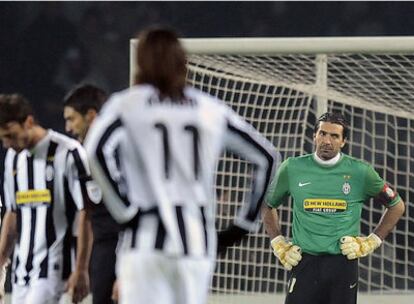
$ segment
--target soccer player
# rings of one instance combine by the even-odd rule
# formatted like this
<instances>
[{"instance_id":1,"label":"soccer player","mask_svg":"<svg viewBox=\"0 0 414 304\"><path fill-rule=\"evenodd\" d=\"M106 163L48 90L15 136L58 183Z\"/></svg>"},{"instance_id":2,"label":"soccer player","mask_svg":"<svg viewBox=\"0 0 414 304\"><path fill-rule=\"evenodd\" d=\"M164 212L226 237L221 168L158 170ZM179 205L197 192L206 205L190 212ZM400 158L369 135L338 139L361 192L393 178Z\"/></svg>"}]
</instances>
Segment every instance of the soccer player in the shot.
<instances>
[{"instance_id":1,"label":"soccer player","mask_svg":"<svg viewBox=\"0 0 414 304\"><path fill-rule=\"evenodd\" d=\"M3 221L0 240L0 267L3 267L14 249L12 284L13 284L12 303L17 304L57 303L65 288L65 281L75 303L83 299L89 291L88 256L90 240L86 237L77 237L77 245L73 243L73 229L85 230L85 219L84 202L87 196L86 188L89 175L85 151L77 141L52 130L46 130L36 122L29 102L20 94L0 94L0 138L8 151L6 156L4 180L6 213ZM76 267L72 273L71 250L74 244L77 248L76 257ZM78 226L74 227L76 215L78 219Z\"/></svg>"},{"instance_id":2,"label":"soccer player","mask_svg":"<svg viewBox=\"0 0 414 304\"><path fill-rule=\"evenodd\" d=\"M9 259L3 266L1 269L0 276L0 304L5 304L6 286L5 286L7 279L7 268L10 264ZM0 204L1 212L2 216L0 221L0 225L4 214L3 196L4 198L4 176L5 172L4 170L4 166L6 155L10 157L12 157L15 152L16 151L14 151L10 149L6 151L3 152L13 152L11 153L5 153L2 158L2 162L1 171L2 169L1 183L2 189L1 187Z\"/></svg>"},{"instance_id":3,"label":"soccer player","mask_svg":"<svg viewBox=\"0 0 414 304\"><path fill-rule=\"evenodd\" d=\"M262 208L262 217L265 228L271 239L271 246L276 256L287 270L291 270L287 291L286 304L300 304L304 303L321 304L355 304L357 297L358 273L358 258L366 256L378 248L396 224L404 212L404 204L400 196L386 184L369 164L351 157L341 152L348 137L348 124L340 113L324 113L318 120L314 129L314 140L317 150L312 154L287 159L280 166L266 196L266 204ZM372 233L368 237L359 236L362 206L368 198L374 198L386 208L382 218ZM276 208L283 203L287 196L292 196L293 220L292 227L293 243L289 242L281 235Z\"/></svg>"},{"instance_id":4,"label":"soccer player","mask_svg":"<svg viewBox=\"0 0 414 304\"><path fill-rule=\"evenodd\" d=\"M0 270L0 304L4 304L5 292L5 285L7 270L6 271L7 264L5 264ZM2 200L0 195L0 209L2 206Z\"/></svg>"},{"instance_id":5,"label":"soccer player","mask_svg":"<svg viewBox=\"0 0 414 304\"><path fill-rule=\"evenodd\" d=\"M86 146L94 178L100 184L108 209L116 220L125 225L117 263L117 272L120 291L120 304L154 303L167 304L171 303L194 304L206 302L217 246L217 239L214 222L215 209L213 187L216 164L223 148L227 147L254 164L252 187L249 203L244 204L233 225L218 234L218 246L222 249L236 241L253 228L270 178L273 166L278 156L270 143L222 102L212 97L186 85L186 55L175 33L171 30L159 28L147 30L140 34L138 47L136 85L129 89L113 95L103 108L87 135Z\"/></svg>"},{"instance_id":6,"label":"soccer player","mask_svg":"<svg viewBox=\"0 0 414 304\"><path fill-rule=\"evenodd\" d=\"M119 226L111 216L102 202L102 198L100 190L95 187L89 189L93 204L87 204L86 209L88 217L91 221L93 234L93 245L90 263L91 284L91 288L94 304L112 304L111 293L115 280L115 269L116 257L115 250L117 245L118 239ZM102 89L92 85L85 84L74 88L64 97L64 118L66 122L66 131L76 136L82 144L89 128L97 114L108 97Z\"/></svg>"}]
</instances>

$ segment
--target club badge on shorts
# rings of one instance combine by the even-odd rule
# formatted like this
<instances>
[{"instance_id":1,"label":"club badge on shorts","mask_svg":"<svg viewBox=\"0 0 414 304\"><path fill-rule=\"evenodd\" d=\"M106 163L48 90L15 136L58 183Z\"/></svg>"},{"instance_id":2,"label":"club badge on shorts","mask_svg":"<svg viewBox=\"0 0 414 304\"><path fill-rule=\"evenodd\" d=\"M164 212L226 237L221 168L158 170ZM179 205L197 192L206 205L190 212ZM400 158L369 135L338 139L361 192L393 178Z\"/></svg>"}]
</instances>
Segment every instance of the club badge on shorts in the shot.
<instances>
[{"instance_id":1,"label":"club badge on shorts","mask_svg":"<svg viewBox=\"0 0 414 304\"><path fill-rule=\"evenodd\" d=\"M345 175L344 177L345 181L342 187L342 192L346 195L348 195L351 191L351 186L349 182L347 181L352 177L348 175Z\"/></svg>"}]
</instances>

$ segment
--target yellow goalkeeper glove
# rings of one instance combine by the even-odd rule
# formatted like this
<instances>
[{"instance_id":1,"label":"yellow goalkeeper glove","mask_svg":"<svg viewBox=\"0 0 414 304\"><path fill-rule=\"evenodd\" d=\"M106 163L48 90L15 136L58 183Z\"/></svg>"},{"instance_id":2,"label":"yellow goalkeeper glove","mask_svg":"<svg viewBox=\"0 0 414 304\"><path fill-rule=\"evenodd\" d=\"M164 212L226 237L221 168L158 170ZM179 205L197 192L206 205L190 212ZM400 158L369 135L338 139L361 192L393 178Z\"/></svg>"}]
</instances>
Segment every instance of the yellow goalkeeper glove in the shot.
<instances>
[{"instance_id":1,"label":"yellow goalkeeper glove","mask_svg":"<svg viewBox=\"0 0 414 304\"><path fill-rule=\"evenodd\" d=\"M286 270L291 270L294 266L298 265L299 262L302 258L301 253L301 249L298 245L294 245L290 242L287 242L283 236L279 235L271 241L271 246L273 250L274 254L279 260Z\"/></svg>"},{"instance_id":2,"label":"yellow goalkeeper glove","mask_svg":"<svg viewBox=\"0 0 414 304\"><path fill-rule=\"evenodd\" d=\"M381 245L382 241L376 234L372 233L367 237L359 237L345 236L340 239L341 243L340 247L343 255L345 255L350 260L366 256L371 253L377 248Z\"/></svg>"}]
</instances>

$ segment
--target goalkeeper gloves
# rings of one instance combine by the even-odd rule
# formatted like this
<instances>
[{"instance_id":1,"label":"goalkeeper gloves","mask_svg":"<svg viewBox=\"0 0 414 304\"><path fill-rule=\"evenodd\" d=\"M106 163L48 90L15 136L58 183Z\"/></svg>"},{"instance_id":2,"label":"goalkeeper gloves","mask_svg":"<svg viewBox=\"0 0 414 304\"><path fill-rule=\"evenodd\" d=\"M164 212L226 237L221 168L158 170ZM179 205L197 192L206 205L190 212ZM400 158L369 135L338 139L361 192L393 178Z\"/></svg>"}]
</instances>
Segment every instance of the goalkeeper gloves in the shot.
<instances>
[{"instance_id":1,"label":"goalkeeper gloves","mask_svg":"<svg viewBox=\"0 0 414 304\"><path fill-rule=\"evenodd\" d=\"M359 237L345 236L340 239L341 243L340 247L342 254L346 256L350 260L366 256L371 253L377 248L381 245L382 241L376 234L372 233L367 237Z\"/></svg>"},{"instance_id":2,"label":"goalkeeper gloves","mask_svg":"<svg viewBox=\"0 0 414 304\"><path fill-rule=\"evenodd\" d=\"M286 270L291 270L294 266L298 265L299 262L302 258L301 253L301 249L298 245L294 245L290 242L287 242L283 236L279 235L271 241L271 246L273 250L274 254L279 260L282 264Z\"/></svg>"}]
</instances>

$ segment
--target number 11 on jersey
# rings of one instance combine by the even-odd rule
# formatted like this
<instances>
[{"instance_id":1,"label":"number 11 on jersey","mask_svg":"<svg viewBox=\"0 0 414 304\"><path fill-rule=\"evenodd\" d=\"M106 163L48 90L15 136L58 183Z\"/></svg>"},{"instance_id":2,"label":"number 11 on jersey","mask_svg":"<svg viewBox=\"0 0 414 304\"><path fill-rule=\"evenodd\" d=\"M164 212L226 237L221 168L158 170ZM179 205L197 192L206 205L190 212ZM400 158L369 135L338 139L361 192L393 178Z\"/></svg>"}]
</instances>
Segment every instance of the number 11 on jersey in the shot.
<instances>
[{"instance_id":1,"label":"number 11 on jersey","mask_svg":"<svg viewBox=\"0 0 414 304\"><path fill-rule=\"evenodd\" d=\"M192 125L185 125L182 131L192 137L192 141L193 143L192 147L188 147L192 150L193 160L193 165L194 179L198 181L200 170L199 142L200 144L199 132L196 126ZM165 178L168 179L170 178L171 152L170 145L170 140L169 131L166 125L159 122L154 124L154 127L161 133L163 145L164 157L164 168Z\"/></svg>"}]
</instances>

